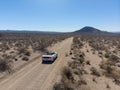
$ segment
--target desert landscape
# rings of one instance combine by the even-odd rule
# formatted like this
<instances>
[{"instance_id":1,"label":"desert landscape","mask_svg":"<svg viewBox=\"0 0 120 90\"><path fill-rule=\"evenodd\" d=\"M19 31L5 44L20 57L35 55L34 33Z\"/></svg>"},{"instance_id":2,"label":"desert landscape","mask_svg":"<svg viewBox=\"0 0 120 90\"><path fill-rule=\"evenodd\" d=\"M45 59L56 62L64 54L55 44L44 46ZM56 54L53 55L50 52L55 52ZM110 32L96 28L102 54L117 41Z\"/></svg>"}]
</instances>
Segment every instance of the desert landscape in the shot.
<instances>
[{"instance_id":1,"label":"desert landscape","mask_svg":"<svg viewBox=\"0 0 120 90\"><path fill-rule=\"evenodd\" d=\"M20 33L22 34L14 33L1 33L0 42L0 56L1 54L0 63L0 90L97 90L95 89L102 90L119 90L120 86L120 38L119 34L114 34L97 30L95 28L89 27L85 27L81 29L81 30L70 33L64 34L50 34ZM52 63L47 63L43 64L42 61L42 55L48 51L56 51L58 54L58 58ZM89 34L86 30L90 30Z\"/></svg>"},{"instance_id":2,"label":"desert landscape","mask_svg":"<svg viewBox=\"0 0 120 90\"><path fill-rule=\"evenodd\" d=\"M0 90L120 90L120 0L0 0Z\"/></svg>"},{"instance_id":3,"label":"desert landscape","mask_svg":"<svg viewBox=\"0 0 120 90\"><path fill-rule=\"evenodd\" d=\"M54 86L55 90L119 90L120 88L120 52L119 54L120 47L119 49L120 41L120 37L115 35L115 36L97 35L79 35L74 37L72 46L69 54L71 58L69 62L68 61L68 66L64 67L61 74L61 80L57 83Z\"/></svg>"},{"instance_id":4,"label":"desert landscape","mask_svg":"<svg viewBox=\"0 0 120 90\"><path fill-rule=\"evenodd\" d=\"M42 35L38 34L38 35L31 34L25 35L27 34L2 34L1 39L1 52L0 69L1 73L0 74L1 75L0 80L0 86L1 90L46 90L43 88L47 88L46 89L48 88L43 86L48 83L48 87L51 86L52 82L54 79L56 75L56 73L55 72L59 70L61 66L59 64L64 62L65 54L65 53L69 52L70 46L72 42L72 38L67 38L69 37L69 35ZM48 51L52 51L51 50L59 53L59 57L57 61L52 64L42 64L42 60L41 56L44 52ZM21 35L19 36L16 35ZM64 49L64 53L63 51Z\"/></svg>"}]
</instances>

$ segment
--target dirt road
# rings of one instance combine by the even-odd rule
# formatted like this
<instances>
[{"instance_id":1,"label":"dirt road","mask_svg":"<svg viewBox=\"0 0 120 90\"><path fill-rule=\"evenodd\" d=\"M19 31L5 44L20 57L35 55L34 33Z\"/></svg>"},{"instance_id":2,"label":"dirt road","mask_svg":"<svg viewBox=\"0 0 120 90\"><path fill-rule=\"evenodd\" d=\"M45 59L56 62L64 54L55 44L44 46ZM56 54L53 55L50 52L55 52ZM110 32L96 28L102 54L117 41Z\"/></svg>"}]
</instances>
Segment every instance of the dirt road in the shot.
<instances>
[{"instance_id":1,"label":"dirt road","mask_svg":"<svg viewBox=\"0 0 120 90\"><path fill-rule=\"evenodd\" d=\"M40 58L37 60L36 60L23 68L11 75L0 82L0 90L51 90L52 87L56 79L58 72L59 74L60 69L65 61L66 59L65 54L69 52L72 42L72 39L74 38L69 38L65 40L56 44L49 48L49 50L53 50L58 52L58 58L54 63L50 64L42 64L41 62L41 58Z\"/></svg>"}]
</instances>

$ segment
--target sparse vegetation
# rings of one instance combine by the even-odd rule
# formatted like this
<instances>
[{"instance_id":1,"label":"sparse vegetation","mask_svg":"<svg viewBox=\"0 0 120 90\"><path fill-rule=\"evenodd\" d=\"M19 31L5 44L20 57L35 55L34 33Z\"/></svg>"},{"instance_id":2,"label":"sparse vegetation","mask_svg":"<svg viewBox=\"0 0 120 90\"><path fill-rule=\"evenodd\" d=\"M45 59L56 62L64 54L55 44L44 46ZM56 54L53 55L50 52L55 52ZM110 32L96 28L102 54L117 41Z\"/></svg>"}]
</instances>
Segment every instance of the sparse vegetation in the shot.
<instances>
[{"instance_id":1,"label":"sparse vegetation","mask_svg":"<svg viewBox=\"0 0 120 90\"><path fill-rule=\"evenodd\" d=\"M100 76L100 74L96 68L95 67L91 67L91 69L90 69L93 75Z\"/></svg>"},{"instance_id":2,"label":"sparse vegetation","mask_svg":"<svg viewBox=\"0 0 120 90\"><path fill-rule=\"evenodd\" d=\"M31 55L46 51L46 48L51 45L61 41L70 36L71 35L62 34L58 34L60 35L56 34L54 35L50 34L46 34L42 35L44 34L34 33L2 33L2 36L0 38L0 53L1 57L0 62L0 70L1 72L8 71L10 72L14 67L12 66L15 66L15 68L18 66L19 68L19 65L17 65L13 65L17 63L18 64L17 62L25 64L23 61L27 61L31 60L31 58L35 57ZM12 62L14 63L11 63Z\"/></svg>"},{"instance_id":3,"label":"sparse vegetation","mask_svg":"<svg viewBox=\"0 0 120 90\"><path fill-rule=\"evenodd\" d=\"M30 59L27 57L23 57L22 60L27 61Z\"/></svg>"},{"instance_id":4,"label":"sparse vegetation","mask_svg":"<svg viewBox=\"0 0 120 90\"><path fill-rule=\"evenodd\" d=\"M106 88L110 89L110 86L107 82L106 87Z\"/></svg>"},{"instance_id":5,"label":"sparse vegetation","mask_svg":"<svg viewBox=\"0 0 120 90\"><path fill-rule=\"evenodd\" d=\"M83 34L79 35L75 35L73 39L73 43L71 47L70 53L66 52L64 56L68 58L70 57L72 59L68 62L68 66L62 69L61 76L62 77L60 82L55 84L53 88L54 88L54 90L79 90L89 90L93 88L87 88L91 82L93 84L98 84L100 79L101 80L105 81L102 78L104 77L112 80L114 80L112 81L118 85L120 85L120 71L119 67L120 59L120 52L119 54L120 48L120 37L116 35L117 36L97 35L85 35ZM34 54L47 51L47 47L52 45L57 42L59 42L70 36L65 34L57 35L58 34L53 35L29 34L3 34L0 38L0 53L1 57L0 62L0 72L11 72L13 67L12 66L13 64L18 62L27 63L29 63L25 61L30 61ZM109 89L112 87L108 84L104 84L107 89ZM90 77L90 83L88 80L88 77ZM95 62L99 60L100 63ZM89 55L93 56L92 57L91 59ZM95 61L94 57L97 58Z\"/></svg>"},{"instance_id":6,"label":"sparse vegetation","mask_svg":"<svg viewBox=\"0 0 120 90\"><path fill-rule=\"evenodd\" d=\"M115 35L108 36L110 35L88 35L82 34L74 37L73 42L69 55L71 55L71 57L72 61L68 62L68 68L71 70L68 72L71 72L73 77L70 82L67 82L67 85L72 86L68 88L70 89L66 89L67 90L77 90L78 87L79 89L80 90L86 90L86 87L88 87L89 83L87 83L87 81L84 76L85 76L91 77L92 76L91 80L97 84L99 81L95 78L103 78L103 76L105 76L113 79L115 83L119 85L120 83L120 71L118 65L119 67L120 59L119 57L120 53L119 54L120 47L120 37L116 35L114 36ZM100 63L99 62L97 67L96 65L98 64L93 64L94 63L93 61L91 62L88 57L86 61L86 57L89 55L96 56L98 57L98 60L101 60ZM108 83L106 84L105 82L107 90L108 89L111 89L111 87ZM91 73L90 74L88 70L87 71L85 70L86 68L90 70ZM76 81L76 76L79 77ZM64 86L64 84L62 83L63 88ZM67 81L65 80L61 79L63 80L61 81ZM60 90L60 89L55 89L56 90ZM65 90L65 89L61 89L62 90ZM57 84L60 85L62 85L61 84ZM89 90L91 88L87 89ZM97 63L96 61L95 63ZM62 77L63 79L63 76ZM101 80L102 82L102 79ZM103 80L104 82L104 79Z\"/></svg>"},{"instance_id":7,"label":"sparse vegetation","mask_svg":"<svg viewBox=\"0 0 120 90\"><path fill-rule=\"evenodd\" d=\"M12 69L12 61L4 58L5 59L0 59L0 72L5 72L6 71L10 73L11 73Z\"/></svg>"},{"instance_id":8,"label":"sparse vegetation","mask_svg":"<svg viewBox=\"0 0 120 90\"><path fill-rule=\"evenodd\" d=\"M74 37L73 41L73 45L72 45L70 53L74 54L73 55L72 60L71 62L68 62L68 67L63 69L62 74L61 82L58 82L60 83L54 85L54 90L60 90L60 89L63 90L75 90L77 88L81 88L83 90L85 89L86 90L85 88L87 88L86 84L87 86L87 82L86 81L83 77L82 79L83 75L84 74L88 73L84 70L83 66L84 68L85 62L85 53L80 51L80 50L83 46L84 45L82 41L80 40L79 36L75 37ZM74 77L77 76L78 78L78 80ZM61 89L61 87L65 87L63 88ZM83 89L84 84L85 86ZM59 88L58 87L59 85Z\"/></svg>"}]
</instances>

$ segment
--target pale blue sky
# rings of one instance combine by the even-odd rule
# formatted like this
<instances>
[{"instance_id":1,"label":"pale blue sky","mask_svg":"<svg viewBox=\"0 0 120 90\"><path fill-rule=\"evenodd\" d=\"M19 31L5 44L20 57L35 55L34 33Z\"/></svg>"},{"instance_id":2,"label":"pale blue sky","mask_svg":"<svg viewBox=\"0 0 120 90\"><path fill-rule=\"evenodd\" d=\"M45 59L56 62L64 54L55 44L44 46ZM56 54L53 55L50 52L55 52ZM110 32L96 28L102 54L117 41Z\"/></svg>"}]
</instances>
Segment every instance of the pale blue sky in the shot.
<instances>
[{"instance_id":1,"label":"pale blue sky","mask_svg":"<svg viewBox=\"0 0 120 90\"><path fill-rule=\"evenodd\" d=\"M120 31L120 0L0 0L0 30L4 30L8 29L11 30L31 30L50 31L55 31L68 32L77 30L85 26L92 26L102 30L111 31Z\"/></svg>"}]
</instances>

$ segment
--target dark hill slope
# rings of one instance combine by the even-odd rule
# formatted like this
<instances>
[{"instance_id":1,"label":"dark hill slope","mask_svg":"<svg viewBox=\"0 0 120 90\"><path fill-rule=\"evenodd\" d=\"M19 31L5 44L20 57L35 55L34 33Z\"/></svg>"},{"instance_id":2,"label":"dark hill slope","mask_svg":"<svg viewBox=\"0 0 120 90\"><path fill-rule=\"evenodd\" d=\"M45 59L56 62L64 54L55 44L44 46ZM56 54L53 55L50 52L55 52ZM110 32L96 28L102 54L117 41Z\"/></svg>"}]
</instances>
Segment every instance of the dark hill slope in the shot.
<instances>
[{"instance_id":1,"label":"dark hill slope","mask_svg":"<svg viewBox=\"0 0 120 90\"><path fill-rule=\"evenodd\" d=\"M87 26L85 27L84 27L81 29L74 32L76 34L108 34L108 32L97 29L93 27Z\"/></svg>"}]
</instances>

